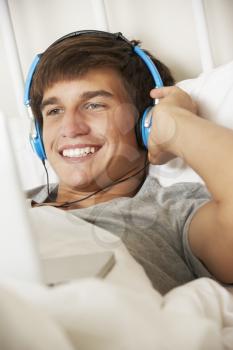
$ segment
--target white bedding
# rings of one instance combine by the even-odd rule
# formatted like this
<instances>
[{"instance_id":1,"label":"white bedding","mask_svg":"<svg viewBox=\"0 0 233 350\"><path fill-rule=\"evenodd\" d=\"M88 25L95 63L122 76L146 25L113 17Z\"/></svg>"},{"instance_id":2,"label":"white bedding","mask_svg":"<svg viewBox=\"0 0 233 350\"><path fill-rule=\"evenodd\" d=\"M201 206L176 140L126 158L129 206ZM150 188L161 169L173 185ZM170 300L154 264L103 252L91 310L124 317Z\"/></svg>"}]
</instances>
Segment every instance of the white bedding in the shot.
<instances>
[{"instance_id":1,"label":"white bedding","mask_svg":"<svg viewBox=\"0 0 233 350\"><path fill-rule=\"evenodd\" d=\"M192 282L184 286L175 289L162 298L146 291L142 293L128 287L118 286L105 280L89 279L50 289L22 284L15 285L1 282L0 295L0 348L4 350L61 350L81 349L86 350L153 350L157 349L202 350L210 350L233 349L233 296L214 281L204 278Z\"/></svg>"},{"instance_id":2,"label":"white bedding","mask_svg":"<svg viewBox=\"0 0 233 350\"><path fill-rule=\"evenodd\" d=\"M173 290L163 297L153 289L147 277L141 267L130 255L119 239L106 231L97 228L74 217L68 212L60 211L57 216L58 209L52 208L46 209L42 207L31 210L31 216L39 243L41 254L45 256L54 256L71 253L75 251L82 253L113 249L116 257L116 265L104 280L94 278L81 280L50 289L46 287L1 280L0 285L0 350L69 350L73 349L90 350L153 350L157 349L202 350L208 350L233 349L233 295L214 281L205 278L194 281L186 285ZM83 224L90 228L84 234L82 230Z\"/></svg>"}]
</instances>

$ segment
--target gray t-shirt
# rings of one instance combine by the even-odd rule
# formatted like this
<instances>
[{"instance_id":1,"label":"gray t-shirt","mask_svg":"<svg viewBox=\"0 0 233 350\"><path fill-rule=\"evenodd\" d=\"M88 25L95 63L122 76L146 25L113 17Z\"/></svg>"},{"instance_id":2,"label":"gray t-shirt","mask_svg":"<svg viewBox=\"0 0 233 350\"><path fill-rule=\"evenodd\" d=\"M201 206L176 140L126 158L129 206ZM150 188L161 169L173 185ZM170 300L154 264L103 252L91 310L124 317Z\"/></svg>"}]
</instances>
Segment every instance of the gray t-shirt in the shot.
<instances>
[{"instance_id":1,"label":"gray t-shirt","mask_svg":"<svg viewBox=\"0 0 233 350\"><path fill-rule=\"evenodd\" d=\"M203 265L192 253L188 241L188 231L190 222L197 209L211 198L210 195L204 186L198 183L180 183L167 187L162 187L156 178L148 176L138 193L133 197L122 197L110 201L85 208L70 210L72 214L91 223L107 230L120 237L134 258L143 266L146 273L152 282L153 286L162 293L166 293L172 288L192 280L197 277L211 277ZM29 192L29 197L38 202L46 200L46 192L44 188L39 189Z\"/></svg>"}]
</instances>

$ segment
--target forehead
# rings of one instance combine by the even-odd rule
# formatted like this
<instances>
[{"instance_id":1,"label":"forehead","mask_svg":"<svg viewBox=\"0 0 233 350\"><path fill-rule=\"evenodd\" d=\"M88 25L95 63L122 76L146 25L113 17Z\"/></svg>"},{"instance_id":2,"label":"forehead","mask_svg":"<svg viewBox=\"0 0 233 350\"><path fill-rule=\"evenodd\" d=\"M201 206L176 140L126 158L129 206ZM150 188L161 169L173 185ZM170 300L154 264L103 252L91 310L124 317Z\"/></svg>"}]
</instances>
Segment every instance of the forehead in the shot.
<instances>
[{"instance_id":1,"label":"forehead","mask_svg":"<svg viewBox=\"0 0 233 350\"><path fill-rule=\"evenodd\" d=\"M121 100L128 101L130 100L129 94L127 93L125 85L122 77L120 73L114 69L108 68L103 69L90 69L85 73L77 77L60 80L50 85L44 92L43 96L43 100L51 95L57 94L65 97L72 93L81 94L86 91L99 90L107 91L113 95L113 97Z\"/></svg>"}]
</instances>

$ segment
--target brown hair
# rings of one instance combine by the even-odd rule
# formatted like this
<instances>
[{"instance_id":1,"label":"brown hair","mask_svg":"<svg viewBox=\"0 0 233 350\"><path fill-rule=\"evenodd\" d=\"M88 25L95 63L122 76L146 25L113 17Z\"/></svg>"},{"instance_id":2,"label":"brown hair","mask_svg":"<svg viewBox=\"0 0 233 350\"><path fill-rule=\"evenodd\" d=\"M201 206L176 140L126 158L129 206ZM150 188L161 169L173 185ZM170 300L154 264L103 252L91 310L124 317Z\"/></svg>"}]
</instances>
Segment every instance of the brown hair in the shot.
<instances>
[{"instance_id":1,"label":"brown hair","mask_svg":"<svg viewBox=\"0 0 233 350\"><path fill-rule=\"evenodd\" d=\"M41 104L45 90L50 87L55 83L64 80L71 80L85 74L88 70L98 68L112 68L121 75L123 83L130 98L136 107L140 116L147 106L151 105L151 99L149 95L150 90L155 86L154 81L146 65L138 55L134 53L132 47L129 42L110 35L97 35L91 33L87 34L70 37L53 44L43 53L33 76L30 92L30 101L32 110L34 115L42 126ZM144 50L156 65L165 86L174 85L174 80L168 68L162 63L150 54L148 51ZM137 46L140 42L135 40L130 43Z\"/></svg>"}]
</instances>

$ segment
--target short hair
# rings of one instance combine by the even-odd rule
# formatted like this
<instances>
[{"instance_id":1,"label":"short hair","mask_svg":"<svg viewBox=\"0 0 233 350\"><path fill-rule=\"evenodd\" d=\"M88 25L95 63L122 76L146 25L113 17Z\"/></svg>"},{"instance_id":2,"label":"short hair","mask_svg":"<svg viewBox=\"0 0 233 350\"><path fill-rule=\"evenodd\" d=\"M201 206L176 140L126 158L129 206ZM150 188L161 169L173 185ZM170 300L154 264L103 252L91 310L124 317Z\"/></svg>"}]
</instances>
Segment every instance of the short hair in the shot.
<instances>
[{"instance_id":1,"label":"short hair","mask_svg":"<svg viewBox=\"0 0 233 350\"><path fill-rule=\"evenodd\" d=\"M150 90L155 87L153 78L146 65L138 55L133 50L131 45L140 45L140 41L133 39L130 43L122 39L109 35L97 35L90 33L66 38L53 44L43 53L33 76L30 92L30 103L34 116L42 127L41 104L45 90L52 86L55 83L66 80L72 80L82 76L91 69L111 68L119 73L127 93L132 102L141 116L146 107L153 103L149 95ZM174 80L167 66L151 55L148 51L144 50L156 65L165 86L174 85Z\"/></svg>"}]
</instances>

